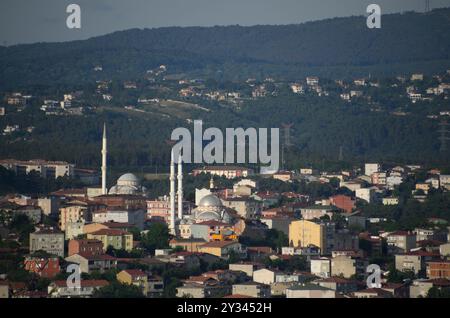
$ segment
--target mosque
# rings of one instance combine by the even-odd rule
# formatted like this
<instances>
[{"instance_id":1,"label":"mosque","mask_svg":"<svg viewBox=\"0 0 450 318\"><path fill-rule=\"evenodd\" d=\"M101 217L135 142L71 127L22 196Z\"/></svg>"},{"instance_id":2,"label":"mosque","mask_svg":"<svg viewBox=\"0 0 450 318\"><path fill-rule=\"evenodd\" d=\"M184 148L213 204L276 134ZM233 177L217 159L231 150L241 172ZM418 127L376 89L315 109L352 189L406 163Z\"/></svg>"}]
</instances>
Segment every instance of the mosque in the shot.
<instances>
[{"instance_id":1,"label":"mosque","mask_svg":"<svg viewBox=\"0 0 450 318\"><path fill-rule=\"evenodd\" d=\"M147 189L141 185L140 181L137 176L131 173L124 174L118 178L116 185L112 186L108 192L106 185L107 163L107 141L106 126L105 124L103 129L102 152L102 191L101 191L103 195L109 194L112 195L138 195L147 196Z\"/></svg>"},{"instance_id":2,"label":"mosque","mask_svg":"<svg viewBox=\"0 0 450 318\"><path fill-rule=\"evenodd\" d=\"M115 195L119 194L120 195L139 195L146 196L147 192L147 189L141 185L139 180L134 174L130 173L126 173L118 178L117 184L110 188L108 194Z\"/></svg>"},{"instance_id":3,"label":"mosque","mask_svg":"<svg viewBox=\"0 0 450 318\"><path fill-rule=\"evenodd\" d=\"M182 163L181 156L178 157L178 172L175 176L175 164L173 150L171 154L170 171L170 184L169 207L170 211L169 224L170 233L175 234L179 224L193 224L208 221L215 221L223 223L231 223L232 218L223 205L219 197L210 193L201 198L197 207L193 209L191 215L183 215L183 182ZM147 196L147 189L141 185L139 180L133 173L127 173L121 176L117 181L116 185L112 186L109 190L106 188L107 156L107 145L106 126L104 126L103 132L102 155L102 195L138 195ZM175 182L176 178L178 182L178 190L175 189Z\"/></svg>"}]
</instances>

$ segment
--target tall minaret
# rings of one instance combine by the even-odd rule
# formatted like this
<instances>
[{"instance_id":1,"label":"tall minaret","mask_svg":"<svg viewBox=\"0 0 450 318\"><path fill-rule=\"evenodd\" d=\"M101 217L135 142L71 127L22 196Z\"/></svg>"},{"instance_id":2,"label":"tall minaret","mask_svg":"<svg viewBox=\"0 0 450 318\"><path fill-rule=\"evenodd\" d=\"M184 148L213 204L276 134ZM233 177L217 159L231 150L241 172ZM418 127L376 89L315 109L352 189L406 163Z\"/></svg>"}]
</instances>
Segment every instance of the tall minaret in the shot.
<instances>
[{"instance_id":1,"label":"tall minaret","mask_svg":"<svg viewBox=\"0 0 450 318\"><path fill-rule=\"evenodd\" d=\"M183 217L183 183L182 164L182 159L181 152L178 157L178 178L177 176L178 182L178 219L180 219L180 221Z\"/></svg>"},{"instance_id":2,"label":"tall minaret","mask_svg":"<svg viewBox=\"0 0 450 318\"><path fill-rule=\"evenodd\" d=\"M172 149L171 153L170 172L170 222L169 227L170 233L174 235L176 234L175 223L175 171L174 154Z\"/></svg>"},{"instance_id":3,"label":"tall minaret","mask_svg":"<svg viewBox=\"0 0 450 318\"><path fill-rule=\"evenodd\" d=\"M106 128L106 124L104 123L103 131L102 150L101 152L102 154L102 194L105 195L107 194L106 182L107 174L107 141Z\"/></svg>"}]
</instances>

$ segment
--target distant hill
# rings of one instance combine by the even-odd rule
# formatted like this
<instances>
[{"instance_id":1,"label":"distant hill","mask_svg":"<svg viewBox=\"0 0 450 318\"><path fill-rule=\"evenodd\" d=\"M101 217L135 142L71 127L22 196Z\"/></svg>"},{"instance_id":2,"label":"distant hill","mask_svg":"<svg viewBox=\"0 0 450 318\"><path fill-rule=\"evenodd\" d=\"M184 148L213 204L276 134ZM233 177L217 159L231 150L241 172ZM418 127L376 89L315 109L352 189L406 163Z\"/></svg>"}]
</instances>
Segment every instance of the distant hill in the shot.
<instances>
[{"instance_id":1,"label":"distant hill","mask_svg":"<svg viewBox=\"0 0 450 318\"><path fill-rule=\"evenodd\" d=\"M85 40L60 43L40 43L7 47L0 47L0 88L12 88L29 85L63 83L84 83L100 76L125 79L144 75L145 71L161 64L169 65L169 72L180 72L205 75L213 77L221 76L230 79L273 75L291 78L312 74L333 78L368 74L391 75L396 72L407 73L418 71L427 73L444 68L450 68L450 8L433 10L429 13L410 13L383 15L381 29L367 29L365 16L330 19L295 25L270 26L266 25L246 27L237 26L197 27L175 27L152 29L131 29ZM104 67L101 74L94 72L92 67L100 63Z\"/></svg>"}]
</instances>

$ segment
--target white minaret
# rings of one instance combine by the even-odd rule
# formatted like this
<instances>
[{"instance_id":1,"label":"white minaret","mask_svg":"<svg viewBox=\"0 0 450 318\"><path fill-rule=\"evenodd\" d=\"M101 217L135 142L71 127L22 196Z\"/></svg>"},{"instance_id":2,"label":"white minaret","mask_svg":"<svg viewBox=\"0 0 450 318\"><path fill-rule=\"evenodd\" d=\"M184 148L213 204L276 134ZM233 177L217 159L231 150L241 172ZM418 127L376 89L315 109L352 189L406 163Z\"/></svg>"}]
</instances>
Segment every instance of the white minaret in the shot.
<instances>
[{"instance_id":1,"label":"white minaret","mask_svg":"<svg viewBox=\"0 0 450 318\"><path fill-rule=\"evenodd\" d=\"M107 194L106 182L107 174L107 142L106 129L106 125L104 122L103 132L102 149L101 154L102 152L102 169L101 167L102 173L102 194L105 195Z\"/></svg>"},{"instance_id":2,"label":"white minaret","mask_svg":"<svg viewBox=\"0 0 450 318\"><path fill-rule=\"evenodd\" d=\"M176 234L175 223L175 171L174 154L172 149L171 153L170 172L170 222L169 227L170 233L174 235Z\"/></svg>"},{"instance_id":3,"label":"white minaret","mask_svg":"<svg viewBox=\"0 0 450 318\"><path fill-rule=\"evenodd\" d=\"M178 218L180 221L183 217L183 183L182 164L182 159L181 152L178 157L178 178L177 176L178 182Z\"/></svg>"}]
</instances>

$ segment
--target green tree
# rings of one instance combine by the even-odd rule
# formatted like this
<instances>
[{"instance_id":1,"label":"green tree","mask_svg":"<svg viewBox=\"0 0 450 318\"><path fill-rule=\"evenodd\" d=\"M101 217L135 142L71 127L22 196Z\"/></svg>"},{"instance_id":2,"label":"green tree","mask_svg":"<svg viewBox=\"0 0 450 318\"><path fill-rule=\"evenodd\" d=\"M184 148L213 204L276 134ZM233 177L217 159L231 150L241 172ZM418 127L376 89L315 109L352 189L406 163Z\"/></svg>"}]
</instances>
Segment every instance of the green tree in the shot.
<instances>
[{"instance_id":1,"label":"green tree","mask_svg":"<svg viewBox=\"0 0 450 318\"><path fill-rule=\"evenodd\" d=\"M145 298L140 288L134 285L122 284L118 282L113 282L108 285L97 290L93 294L92 298Z\"/></svg>"},{"instance_id":2,"label":"green tree","mask_svg":"<svg viewBox=\"0 0 450 318\"><path fill-rule=\"evenodd\" d=\"M169 239L170 237L168 228L166 224L160 223L153 223L150 227L145 235L142 236L142 244L146 250L150 252L150 253L154 253L155 249L169 248Z\"/></svg>"}]
</instances>

